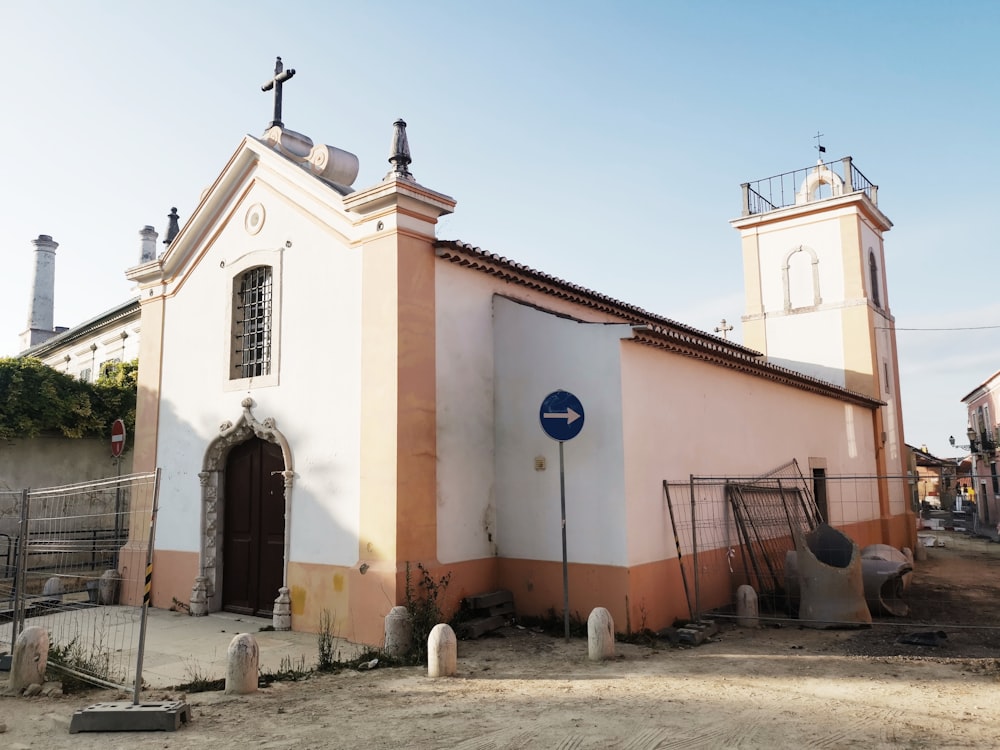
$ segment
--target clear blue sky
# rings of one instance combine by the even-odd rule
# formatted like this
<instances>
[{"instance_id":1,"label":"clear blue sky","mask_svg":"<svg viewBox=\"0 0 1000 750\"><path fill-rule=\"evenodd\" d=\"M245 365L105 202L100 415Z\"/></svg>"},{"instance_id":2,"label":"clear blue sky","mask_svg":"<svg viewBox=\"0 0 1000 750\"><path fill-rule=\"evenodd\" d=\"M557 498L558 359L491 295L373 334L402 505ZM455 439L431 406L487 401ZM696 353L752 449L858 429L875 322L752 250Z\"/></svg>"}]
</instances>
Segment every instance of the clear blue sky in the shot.
<instances>
[{"instance_id":1,"label":"clear blue sky","mask_svg":"<svg viewBox=\"0 0 1000 750\"><path fill-rule=\"evenodd\" d=\"M259 136L271 118L271 96L260 91L279 54L298 74L285 88L285 126L360 156L359 187L370 185L385 175L394 119L406 118L416 179L459 200L456 213L441 223L439 237L462 240L709 332L723 317L737 326L731 337L741 341L742 273L739 237L727 222L740 211L739 183L807 166L816 159L814 134L821 130L830 159L848 155L879 188L879 205L896 225L886 238L889 303L900 330L898 335L906 441L951 456L948 435L964 436L963 396L1000 367L1000 329L926 331L1000 325L995 217L999 200L997 40L1000 35L1000 2L957 2L422 2L69 2L0 0L0 44L7 62L2 93L3 161L0 182L0 355L14 354L27 320L33 237L49 233L57 242L56 325L76 325L132 295L123 270L139 260L138 229L150 223L162 234L171 205L185 221L246 132Z\"/></svg>"}]
</instances>

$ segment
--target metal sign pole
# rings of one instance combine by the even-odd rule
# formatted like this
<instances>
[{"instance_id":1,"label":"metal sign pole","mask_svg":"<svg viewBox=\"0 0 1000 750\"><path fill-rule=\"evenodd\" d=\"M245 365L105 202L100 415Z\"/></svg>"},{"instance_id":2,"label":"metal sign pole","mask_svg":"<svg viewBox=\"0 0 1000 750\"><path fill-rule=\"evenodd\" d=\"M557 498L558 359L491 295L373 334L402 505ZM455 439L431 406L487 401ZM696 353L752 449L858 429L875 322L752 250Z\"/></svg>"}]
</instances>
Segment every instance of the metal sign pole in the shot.
<instances>
[{"instance_id":1,"label":"metal sign pole","mask_svg":"<svg viewBox=\"0 0 1000 750\"><path fill-rule=\"evenodd\" d=\"M562 548L562 554L564 601L564 636L567 643L570 639L570 625L568 579L567 534L566 523L565 476L564 469L564 454L563 449L564 441L559 441L560 488L561 506Z\"/></svg>"},{"instance_id":2,"label":"metal sign pole","mask_svg":"<svg viewBox=\"0 0 1000 750\"><path fill-rule=\"evenodd\" d=\"M570 641L570 626L566 511L564 456L564 442L574 438L581 432L585 419L582 403L574 394L559 389L549 394L543 399L539 412L539 419L543 431L559 444L559 464L563 587L564 633L566 642Z\"/></svg>"}]
</instances>

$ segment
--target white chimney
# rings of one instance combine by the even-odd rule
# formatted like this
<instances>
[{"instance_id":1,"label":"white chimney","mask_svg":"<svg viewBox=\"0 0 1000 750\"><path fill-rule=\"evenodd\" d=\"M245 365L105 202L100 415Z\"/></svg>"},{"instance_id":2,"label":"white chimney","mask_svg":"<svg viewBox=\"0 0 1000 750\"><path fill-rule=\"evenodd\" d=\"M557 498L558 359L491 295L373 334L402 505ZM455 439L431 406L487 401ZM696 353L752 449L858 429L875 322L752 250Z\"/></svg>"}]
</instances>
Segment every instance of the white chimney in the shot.
<instances>
[{"instance_id":1,"label":"white chimney","mask_svg":"<svg viewBox=\"0 0 1000 750\"><path fill-rule=\"evenodd\" d=\"M31 290L31 300L28 319L28 327L21 335L21 344L23 350L45 341L55 335L54 324L54 293L55 271L55 254L58 244L49 235L39 235L38 239L31 241L35 249L35 262Z\"/></svg>"},{"instance_id":2,"label":"white chimney","mask_svg":"<svg viewBox=\"0 0 1000 750\"><path fill-rule=\"evenodd\" d=\"M155 231L153 226L147 225L139 232L141 242L140 265L152 261L156 259L156 242L159 234Z\"/></svg>"}]
</instances>

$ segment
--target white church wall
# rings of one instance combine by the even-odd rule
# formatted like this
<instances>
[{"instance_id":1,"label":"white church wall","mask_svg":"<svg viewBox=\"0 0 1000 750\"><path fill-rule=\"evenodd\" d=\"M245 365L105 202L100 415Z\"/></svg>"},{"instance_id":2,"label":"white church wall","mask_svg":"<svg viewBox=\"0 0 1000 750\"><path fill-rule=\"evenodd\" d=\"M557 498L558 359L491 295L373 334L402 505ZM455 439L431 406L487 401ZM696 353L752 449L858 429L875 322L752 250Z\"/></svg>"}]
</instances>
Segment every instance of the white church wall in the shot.
<instances>
[{"instance_id":1,"label":"white church wall","mask_svg":"<svg viewBox=\"0 0 1000 750\"><path fill-rule=\"evenodd\" d=\"M844 282L839 217L843 212L824 214L822 220L812 216L806 216L784 222L775 231L766 226L759 228L759 244L762 298L765 311L783 311L785 295L782 270L791 252L800 246L810 249L814 252L818 261L819 282L818 291L824 301L844 299ZM811 269L808 262L812 258L806 250L792 257L791 281L808 285L807 291L812 289ZM803 306L799 302L812 294L802 295L802 289L792 291L793 306Z\"/></svg>"},{"instance_id":2,"label":"white church wall","mask_svg":"<svg viewBox=\"0 0 1000 750\"><path fill-rule=\"evenodd\" d=\"M449 263L436 263L436 380L438 462L437 467L438 504L437 510L438 558L443 563L478 559L496 555L497 534L494 495L494 437L493 280Z\"/></svg>"},{"instance_id":3,"label":"white church wall","mask_svg":"<svg viewBox=\"0 0 1000 750\"><path fill-rule=\"evenodd\" d=\"M843 341L844 335L843 318L840 309L832 309L811 311L808 315L787 315L769 319L767 329L768 351L768 362L797 371L842 387L846 384L845 372L846 360L843 347L831 346L831 342Z\"/></svg>"},{"instance_id":4,"label":"white church wall","mask_svg":"<svg viewBox=\"0 0 1000 750\"><path fill-rule=\"evenodd\" d=\"M163 468L158 548L197 552L201 544L199 526L191 521L200 516L201 490L198 477L208 445L218 435L221 422L235 422L242 413L241 401L248 396L254 400L253 413L258 420L272 417L291 445L295 474L291 515L291 561L351 565L357 560L360 486L360 253L345 247L322 223L303 216L294 206L258 185L247 194L198 261L198 265L167 301L164 329L162 391L158 462ZM275 294L274 323L280 327L280 350L271 355L280 367L276 385L231 391L227 377L232 340L228 309L234 270L248 254L258 249L280 254L280 288L297 290L295 294ZM244 209L257 201L265 206L267 221L251 236L244 228Z\"/></svg>"},{"instance_id":5,"label":"white church wall","mask_svg":"<svg viewBox=\"0 0 1000 750\"><path fill-rule=\"evenodd\" d=\"M626 564L628 556L624 509L625 499L619 339L631 335L631 326L621 324L583 323L496 296L493 303L495 384L497 549L502 557L556 561L562 560L560 496L559 443L544 434L538 417L542 401L552 390L567 390L579 398L585 410L585 423L579 435L564 444L568 560L572 562L619 566ZM544 470L535 469L539 458L544 459Z\"/></svg>"},{"instance_id":6,"label":"white church wall","mask_svg":"<svg viewBox=\"0 0 1000 750\"><path fill-rule=\"evenodd\" d=\"M870 411L844 402L646 346L622 342L622 380L625 453L625 495L629 498L627 521L629 564L634 565L675 556L674 541L661 482L686 482L690 476L748 477L761 475L796 458L801 471L808 477L810 456L826 458L828 476L872 476L877 472ZM878 518L879 508L874 483L856 483L847 488L831 482L831 522L840 523ZM682 498L672 498L679 525L689 523L691 498L686 492ZM724 517L722 509L714 509L713 517ZM851 494L840 502L842 491Z\"/></svg>"}]
</instances>

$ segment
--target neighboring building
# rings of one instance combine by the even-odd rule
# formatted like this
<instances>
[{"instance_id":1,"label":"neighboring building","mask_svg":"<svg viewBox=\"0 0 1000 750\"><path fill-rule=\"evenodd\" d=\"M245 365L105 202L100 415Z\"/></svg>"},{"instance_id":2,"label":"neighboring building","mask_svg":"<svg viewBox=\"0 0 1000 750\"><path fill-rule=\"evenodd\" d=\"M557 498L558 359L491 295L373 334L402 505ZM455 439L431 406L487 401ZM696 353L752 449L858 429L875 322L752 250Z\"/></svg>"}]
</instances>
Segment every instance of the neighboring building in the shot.
<instances>
[{"instance_id":1,"label":"neighboring building","mask_svg":"<svg viewBox=\"0 0 1000 750\"><path fill-rule=\"evenodd\" d=\"M883 273L882 233L892 225L876 207L873 186L843 187L830 199L807 192L801 205L765 207L733 222L743 237L750 343L770 357L468 245L436 238L436 221L456 208L454 199L415 182L403 121L396 122L390 173L375 185L354 190L357 157L284 128L279 113L262 138L245 137L166 252L128 271L139 290L142 331L135 451L136 471L162 467L152 603L190 600L193 611L225 609L259 615L289 605L294 630L316 630L324 610L332 614L334 632L354 640L378 644L388 609L404 601L406 570L420 562L435 576L451 573L451 597L504 588L513 590L519 614L562 610L559 461L564 448L541 432L539 410L545 395L564 388L586 406L585 429L564 447L571 611L606 606L617 621L664 627L686 613L677 556L663 500L662 480L701 475L757 476L794 458L820 483L826 475L873 478L828 490L824 515L859 542L912 545L915 526L904 488L885 477L905 475L894 335ZM705 606L725 605L732 595L729 578L706 585Z\"/></svg>"},{"instance_id":2,"label":"neighboring building","mask_svg":"<svg viewBox=\"0 0 1000 750\"><path fill-rule=\"evenodd\" d=\"M1000 497L1000 480L998 476L997 455L1000 444L1000 426L997 421L1000 410L1000 370L963 397L961 401L967 408L969 426L968 431L969 447L972 460L970 484L973 490L980 522L991 527L1000 521L1000 507L997 502Z\"/></svg>"},{"instance_id":3,"label":"neighboring building","mask_svg":"<svg viewBox=\"0 0 1000 750\"><path fill-rule=\"evenodd\" d=\"M98 380L104 365L135 360L139 351L140 318L139 301L137 297L121 303L93 318L71 328L54 326L54 288L56 243L49 235L41 235L31 243L35 246L35 263L32 283L28 325L20 340L24 348L17 356L37 358L56 370L88 382ZM140 263L155 260L158 235L150 225L140 230ZM179 230L176 208L168 215L169 227L165 245L169 243Z\"/></svg>"},{"instance_id":4,"label":"neighboring building","mask_svg":"<svg viewBox=\"0 0 1000 750\"><path fill-rule=\"evenodd\" d=\"M915 460L916 484L916 502L919 508L925 501L932 506L949 510L954 507L958 476L959 460L952 458L939 458L929 453L924 445L920 448L906 446L911 450Z\"/></svg>"}]
</instances>

